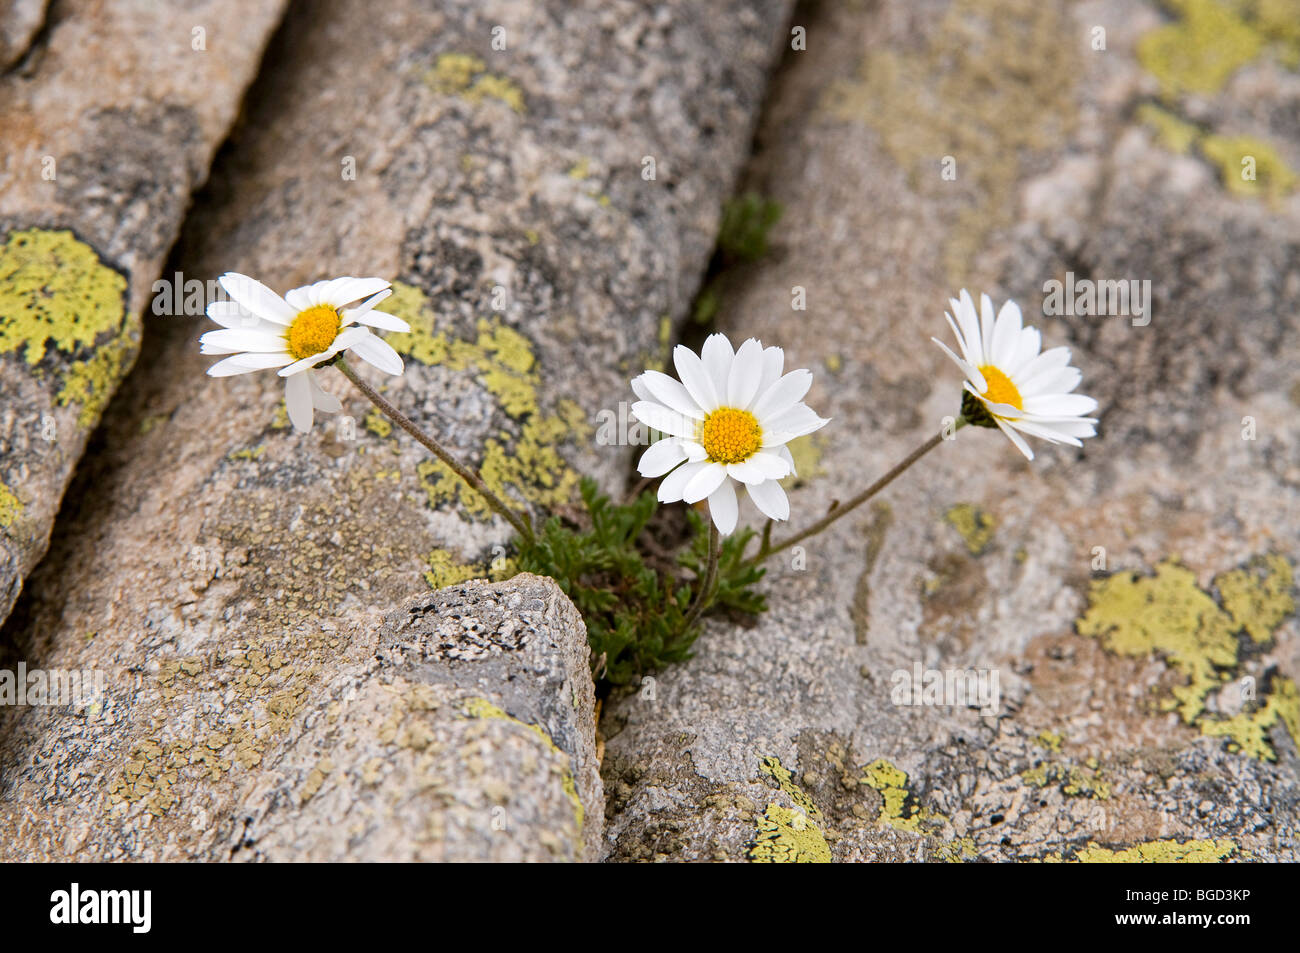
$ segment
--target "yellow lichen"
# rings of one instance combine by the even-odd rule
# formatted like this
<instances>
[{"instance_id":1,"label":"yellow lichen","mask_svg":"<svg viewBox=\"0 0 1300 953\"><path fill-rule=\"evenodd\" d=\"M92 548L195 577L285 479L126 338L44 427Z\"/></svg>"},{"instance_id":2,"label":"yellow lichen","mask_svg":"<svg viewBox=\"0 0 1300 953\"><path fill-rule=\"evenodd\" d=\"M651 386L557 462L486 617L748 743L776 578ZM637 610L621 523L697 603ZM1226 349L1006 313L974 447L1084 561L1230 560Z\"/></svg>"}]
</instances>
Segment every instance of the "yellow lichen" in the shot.
<instances>
[{"instance_id":1,"label":"yellow lichen","mask_svg":"<svg viewBox=\"0 0 1300 953\"><path fill-rule=\"evenodd\" d=\"M393 426L389 419L377 408L372 408L364 419L364 424L367 429L381 438L385 438L391 435L393 431Z\"/></svg>"},{"instance_id":2,"label":"yellow lichen","mask_svg":"<svg viewBox=\"0 0 1300 953\"><path fill-rule=\"evenodd\" d=\"M238 449L229 453L226 457L233 461L254 461L260 458L264 453L266 448L265 444L260 444L254 447Z\"/></svg>"},{"instance_id":3,"label":"yellow lichen","mask_svg":"<svg viewBox=\"0 0 1300 953\"><path fill-rule=\"evenodd\" d=\"M812 800L794 781L791 772L783 766L778 758L773 755L762 759L760 766L761 772L775 780L778 785L805 814L815 820L820 820L822 815Z\"/></svg>"},{"instance_id":4,"label":"yellow lichen","mask_svg":"<svg viewBox=\"0 0 1300 953\"><path fill-rule=\"evenodd\" d=\"M119 336L99 346L89 358L71 363L63 378L63 385L56 399L61 407L73 402L79 404L78 422L81 427L91 427L98 421L117 384L124 376L134 345L127 336Z\"/></svg>"},{"instance_id":5,"label":"yellow lichen","mask_svg":"<svg viewBox=\"0 0 1300 953\"><path fill-rule=\"evenodd\" d=\"M881 793L883 801L878 818L878 822L900 830L921 833L920 822L924 819L915 808L907 809L906 804L909 793L906 786L909 775L885 759L881 758L864 767L862 782Z\"/></svg>"},{"instance_id":6,"label":"yellow lichen","mask_svg":"<svg viewBox=\"0 0 1300 953\"><path fill-rule=\"evenodd\" d=\"M0 250L0 355L23 349L27 365L38 365L50 345L66 353L94 345L101 335L120 332L124 323L126 278L100 261L94 250L67 231L33 229L11 232Z\"/></svg>"},{"instance_id":7,"label":"yellow lichen","mask_svg":"<svg viewBox=\"0 0 1300 953\"><path fill-rule=\"evenodd\" d=\"M1076 625L1080 634L1100 638L1106 649L1124 655L1143 658L1157 652L1186 677L1186 684L1173 688L1174 703L1166 707L1176 708L1185 722L1191 725L1202 712L1206 695L1223 681L1221 671L1237 664L1237 649L1233 623L1212 598L1197 586L1194 574L1176 563L1168 560L1158 566L1153 577L1140 577L1135 573L1120 573L1092 583L1089 609Z\"/></svg>"},{"instance_id":8,"label":"yellow lichen","mask_svg":"<svg viewBox=\"0 0 1300 953\"><path fill-rule=\"evenodd\" d=\"M425 74L425 82L437 92L447 95L454 95L474 104L479 104L489 98L503 103L518 114L525 112L525 104L522 90L517 84L505 77L487 72L486 62L476 56L460 53L443 53Z\"/></svg>"},{"instance_id":9,"label":"yellow lichen","mask_svg":"<svg viewBox=\"0 0 1300 953\"><path fill-rule=\"evenodd\" d=\"M1059 785L1062 793L1069 797L1083 797L1098 800L1109 800L1111 796L1111 784L1103 779L1099 767L1091 766L1083 767L1052 762L1045 762L1033 768L1022 772L1020 776L1027 784L1040 788L1050 785Z\"/></svg>"},{"instance_id":10,"label":"yellow lichen","mask_svg":"<svg viewBox=\"0 0 1300 953\"><path fill-rule=\"evenodd\" d=\"M1270 641L1273 632L1286 616L1294 614L1296 607L1292 592L1294 580L1291 565L1285 557L1276 553L1254 558L1246 567L1221 574L1214 579L1225 608L1239 627L1244 628L1256 644Z\"/></svg>"},{"instance_id":11,"label":"yellow lichen","mask_svg":"<svg viewBox=\"0 0 1300 953\"><path fill-rule=\"evenodd\" d=\"M1246 197L1265 196L1272 198L1279 198L1293 192L1300 183L1300 175L1291 169L1278 151L1266 142L1247 136L1206 135L1200 142L1200 149L1208 159L1218 167L1223 182L1228 191Z\"/></svg>"},{"instance_id":12,"label":"yellow lichen","mask_svg":"<svg viewBox=\"0 0 1300 953\"><path fill-rule=\"evenodd\" d=\"M435 549L424 557L430 568L423 575L432 589L440 589L477 578L486 578L486 573L477 565L458 562L451 552L445 549Z\"/></svg>"},{"instance_id":13,"label":"yellow lichen","mask_svg":"<svg viewBox=\"0 0 1300 953\"><path fill-rule=\"evenodd\" d=\"M990 232L1014 224L1018 192L1034 153L1054 149L1065 139L1078 109L1071 93L1079 70L1077 34L1061 5L1032 0L954 0L930 32L926 45L916 52L903 45L882 44L865 56L857 77L830 85L825 104L832 116L869 125L917 189L942 189L953 214L942 247L943 266L951 282L964 283ZM955 160L955 181L945 181L939 176L945 156ZM952 197L951 189L962 188L961 198Z\"/></svg>"},{"instance_id":14,"label":"yellow lichen","mask_svg":"<svg viewBox=\"0 0 1300 953\"><path fill-rule=\"evenodd\" d=\"M0 250L0 354L23 351L27 365L36 366L52 347L75 358L63 373L62 386L56 398L61 407L75 401L82 406L77 420L82 427L92 426L98 419L112 391L124 372L135 344L127 332L125 301L127 282L121 274L101 262L93 249L66 230L31 229L11 232ZM99 343L89 356L77 357L78 352Z\"/></svg>"},{"instance_id":15,"label":"yellow lichen","mask_svg":"<svg viewBox=\"0 0 1300 953\"><path fill-rule=\"evenodd\" d=\"M568 761L569 755L557 746L552 738L541 726L525 722L512 716L486 698L475 697L465 700L464 707L466 715L472 718L479 718L504 720L530 729L542 740L550 751ZM570 767L566 764L561 778L563 791L573 804L576 827L580 838L585 817L585 809L578 794L575 780Z\"/></svg>"},{"instance_id":16,"label":"yellow lichen","mask_svg":"<svg viewBox=\"0 0 1300 953\"><path fill-rule=\"evenodd\" d=\"M583 441L591 429L581 408L571 400L558 401L554 415L541 414L537 398L541 383L532 346L525 336L494 319L480 319L475 340L469 342L435 329L436 319L425 294L415 287L398 282L385 308L410 323L411 333L389 334L386 339L397 351L421 363L461 371L473 371L484 388L497 400L505 414L520 424L517 438L506 433L486 439L480 473L491 490L504 500L521 507L527 502L549 509L570 501L580 480L558 451L558 446L567 440ZM493 514L485 501L441 462L430 460L417 465L417 474L433 508L456 501L471 518L487 519Z\"/></svg>"},{"instance_id":17,"label":"yellow lichen","mask_svg":"<svg viewBox=\"0 0 1300 953\"><path fill-rule=\"evenodd\" d=\"M1093 843L1077 852L1075 859L1081 863L1211 863L1220 862L1230 858L1237 852L1237 846L1227 838L1191 840L1181 843L1172 839L1142 843L1116 851L1101 847Z\"/></svg>"},{"instance_id":18,"label":"yellow lichen","mask_svg":"<svg viewBox=\"0 0 1300 953\"><path fill-rule=\"evenodd\" d=\"M1222 3L1217 0L1165 0L1165 5L1177 14L1177 19L1142 36L1137 45L1138 59L1147 70L1159 80L1163 92L1170 96L1185 92L1213 93L1221 89L1233 73L1258 55L1263 42L1262 36L1242 19L1234 9L1235 3Z\"/></svg>"},{"instance_id":19,"label":"yellow lichen","mask_svg":"<svg viewBox=\"0 0 1300 953\"><path fill-rule=\"evenodd\" d=\"M974 556L980 556L990 543L996 526L996 519L981 507L970 503L960 503L949 508L945 514L946 521L952 525L962 537L969 552Z\"/></svg>"},{"instance_id":20,"label":"yellow lichen","mask_svg":"<svg viewBox=\"0 0 1300 953\"><path fill-rule=\"evenodd\" d=\"M1280 721L1287 729L1293 739L1300 739L1300 693L1292 680L1280 677L1274 679L1263 705L1222 720L1204 719L1200 724L1203 735L1229 738L1229 750L1236 751L1261 760L1275 761L1277 757L1268 736L1270 729Z\"/></svg>"},{"instance_id":21,"label":"yellow lichen","mask_svg":"<svg viewBox=\"0 0 1300 953\"><path fill-rule=\"evenodd\" d=\"M11 529L21 517L24 511L24 505L14 492L2 481L0 481L0 527Z\"/></svg>"},{"instance_id":22,"label":"yellow lichen","mask_svg":"<svg viewBox=\"0 0 1300 953\"><path fill-rule=\"evenodd\" d=\"M953 863L975 858L979 853L972 837L954 837L951 819L941 813L922 807L908 805L910 793L907 787L908 775L885 758L880 758L862 768L861 783L879 792L883 802L877 818L877 823L902 831L930 837L936 860Z\"/></svg>"},{"instance_id":23,"label":"yellow lichen","mask_svg":"<svg viewBox=\"0 0 1300 953\"><path fill-rule=\"evenodd\" d=\"M1202 135L1202 130L1196 125L1153 103L1144 103L1138 108L1137 117L1154 131L1159 142L1171 151L1180 154L1187 154Z\"/></svg>"},{"instance_id":24,"label":"yellow lichen","mask_svg":"<svg viewBox=\"0 0 1300 953\"><path fill-rule=\"evenodd\" d=\"M1167 103L1186 92L1204 94L1218 93L1237 70L1258 57L1265 48L1276 51L1281 62L1293 70L1300 62L1300 2L1296 0L1166 0L1166 4L1176 15L1175 21L1145 34L1137 45L1138 60L1158 80ZM1149 103L1139 108L1139 117L1155 131L1163 145L1178 153L1189 153L1195 146L1203 157L1215 166L1227 190L1240 196L1278 198L1295 191L1300 179L1276 148L1261 140L1245 135L1227 135L1206 131L1165 109Z\"/></svg>"},{"instance_id":25,"label":"yellow lichen","mask_svg":"<svg viewBox=\"0 0 1300 953\"><path fill-rule=\"evenodd\" d=\"M1197 586L1194 574L1172 560L1159 564L1151 578L1125 572L1093 583L1087 613L1076 623L1080 635L1097 637L1108 650L1133 658L1158 654L1187 680L1173 688L1173 697L1163 707L1177 711L1185 723L1197 726L1204 735L1229 738L1236 750L1272 761L1276 756L1267 738L1268 729L1281 720L1295 740L1300 714L1294 695L1294 682L1279 678L1272 681L1272 694L1257 708L1226 719L1204 713L1207 696L1222 685L1239 666L1238 633L1247 633L1254 642L1267 642L1284 617L1294 612L1291 565L1281 556L1272 555L1254 559L1246 568L1221 573L1214 581L1224 599L1224 608Z\"/></svg>"},{"instance_id":26,"label":"yellow lichen","mask_svg":"<svg viewBox=\"0 0 1300 953\"><path fill-rule=\"evenodd\" d=\"M755 838L747 852L749 860L756 863L830 863L832 859L830 849L819 826L800 810L787 808L770 802L758 822Z\"/></svg>"}]
</instances>

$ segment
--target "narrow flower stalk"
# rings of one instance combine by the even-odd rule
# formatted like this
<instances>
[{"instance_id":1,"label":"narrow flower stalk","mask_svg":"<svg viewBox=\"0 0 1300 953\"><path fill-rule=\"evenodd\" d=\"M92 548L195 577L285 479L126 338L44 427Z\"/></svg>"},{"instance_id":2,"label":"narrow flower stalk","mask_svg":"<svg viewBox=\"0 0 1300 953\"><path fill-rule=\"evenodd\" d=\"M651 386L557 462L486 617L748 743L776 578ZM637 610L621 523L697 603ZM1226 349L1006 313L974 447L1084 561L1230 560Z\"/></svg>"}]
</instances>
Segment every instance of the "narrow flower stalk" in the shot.
<instances>
[{"instance_id":1,"label":"narrow flower stalk","mask_svg":"<svg viewBox=\"0 0 1300 953\"><path fill-rule=\"evenodd\" d=\"M712 601L712 592L716 581L721 545L721 535L715 522L710 521L709 553L705 575L701 586L697 591L683 624L682 631L688 631Z\"/></svg>"},{"instance_id":2,"label":"narrow flower stalk","mask_svg":"<svg viewBox=\"0 0 1300 953\"><path fill-rule=\"evenodd\" d=\"M370 385L358 376L340 353L332 362L347 379L385 415L414 438L452 470L484 499L492 509L509 523L526 543L531 543L534 538L533 529L527 520L514 511L489 488L477 473L460 462Z\"/></svg>"},{"instance_id":3,"label":"narrow flower stalk","mask_svg":"<svg viewBox=\"0 0 1300 953\"><path fill-rule=\"evenodd\" d=\"M844 504L836 507L825 516L804 530L774 544L770 542L770 537L766 532L758 553L741 563L745 566L757 565L769 557L821 532L873 497L924 456L945 440L945 431L940 431L914 450L903 460L859 494ZM953 430L967 423L964 418L959 418Z\"/></svg>"}]
</instances>

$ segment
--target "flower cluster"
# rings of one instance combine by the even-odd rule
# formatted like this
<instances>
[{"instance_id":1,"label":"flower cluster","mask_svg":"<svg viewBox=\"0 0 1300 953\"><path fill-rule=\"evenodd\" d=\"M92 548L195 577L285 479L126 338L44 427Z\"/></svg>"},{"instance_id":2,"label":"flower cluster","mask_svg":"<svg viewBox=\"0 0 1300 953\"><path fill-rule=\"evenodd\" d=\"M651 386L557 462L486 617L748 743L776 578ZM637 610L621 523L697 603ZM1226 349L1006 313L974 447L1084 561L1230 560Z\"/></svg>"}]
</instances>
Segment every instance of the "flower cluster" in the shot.
<instances>
[{"instance_id":1,"label":"flower cluster","mask_svg":"<svg viewBox=\"0 0 1300 953\"><path fill-rule=\"evenodd\" d=\"M627 503L613 503L589 478L582 483L585 518L568 510L539 522L497 494L478 471L451 452L356 373L344 356L352 352L386 374L403 374L403 360L375 331L410 332L406 322L375 307L392 293L388 280L344 276L294 289L283 298L250 277L229 272L219 280L231 300L211 303L206 313L222 328L202 335L201 353L224 356L207 371L217 377L275 368L285 380L287 414L298 432L311 429L315 411L338 412L342 403L318 384L313 371L331 365L380 410L462 480L514 529L517 567L554 577L584 615L598 678L619 684L688 656L703 614L718 605L734 612L758 613L767 605L755 587L766 559L819 533L876 494L952 433L935 433L898 465L800 531L773 541L772 527L790 518L790 502L780 482L796 472L790 443L831 423L804 403L814 378L806 368L786 371L784 351L751 338L735 349L723 334L710 334L698 354L684 345L673 349L675 376L649 369L632 380L632 416L660 436L641 454L637 467L644 478L659 481L656 493L643 492ZM957 424L997 428L1031 461L1030 437L1076 446L1096 433L1096 400L1073 392L1082 380L1065 346L1043 350L1040 331L1024 325L1019 307L1009 300L996 310L986 294L978 306L964 289L945 315L957 341L957 351L934 339L965 375ZM707 507L708 519L687 510L691 541L665 562L662 546L647 539L656 505L680 502ZM739 526L741 490L768 521L762 534ZM758 552L745 552L758 537Z\"/></svg>"}]
</instances>

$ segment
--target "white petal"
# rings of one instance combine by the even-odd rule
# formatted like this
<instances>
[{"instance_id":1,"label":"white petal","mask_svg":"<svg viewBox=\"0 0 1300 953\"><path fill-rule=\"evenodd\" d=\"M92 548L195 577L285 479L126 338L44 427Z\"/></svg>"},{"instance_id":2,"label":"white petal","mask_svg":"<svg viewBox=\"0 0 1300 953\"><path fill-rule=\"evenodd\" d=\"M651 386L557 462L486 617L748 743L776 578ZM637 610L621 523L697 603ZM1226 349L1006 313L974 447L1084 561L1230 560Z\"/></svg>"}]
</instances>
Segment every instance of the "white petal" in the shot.
<instances>
[{"instance_id":1,"label":"white petal","mask_svg":"<svg viewBox=\"0 0 1300 953\"><path fill-rule=\"evenodd\" d=\"M286 354L253 354L243 353L230 357L218 362L210 367L207 372L208 376L217 377L232 376L247 373L252 371L279 367L292 361L292 357Z\"/></svg>"},{"instance_id":2,"label":"white petal","mask_svg":"<svg viewBox=\"0 0 1300 953\"><path fill-rule=\"evenodd\" d=\"M638 377L643 386L651 395L652 399L679 413L696 420L703 420L705 415L682 383L666 374L652 370L648 370Z\"/></svg>"},{"instance_id":3,"label":"white petal","mask_svg":"<svg viewBox=\"0 0 1300 953\"><path fill-rule=\"evenodd\" d=\"M696 403L707 415L720 405L720 400L713 381L700 357L684 345L677 345L674 350L674 363L680 379Z\"/></svg>"},{"instance_id":4,"label":"white petal","mask_svg":"<svg viewBox=\"0 0 1300 953\"><path fill-rule=\"evenodd\" d=\"M983 363L993 363L992 345L995 322L995 314L991 299L987 294L982 294L980 298L981 330L981 339L984 358Z\"/></svg>"},{"instance_id":5,"label":"white petal","mask_svg":"<svg viewBox=\"0 0 1300 953\"><path fill-rule=\"evenodd\" d=\"M347 280L345 277L318 281L300 289L305 295L311 306L329 303L329 299L333 297L332 290L341 282Z\"/></svg>"},{"instance_id":6,"label":"white petal","mask_svg":"<svg viewBox=\"0 0 1300 953\"><path fill-rule=\"evenodd\" d=\"M1098 402L1093 398L1078 394L1064 393L1058 393L1032 397L1024 401L1026 414L1034 416L1059 417L1083 416L1091 413L1098 408Z\"/></svg>"},{"instance_id":7,"label":"white petal","mask_svg":"<svg viewBox=\"0 0 1300 953\"><path fill-rule=\"evenodd\" d=\"M984 345L981 336L978 316L973 302L968 292L963 288L958 301L949 301L954 310L954 314L962 330L967 348L967 358L975 367L986 364Z\"/></svg>"},{"instance_id":8,"label":"white petal","mask_svg":"<svg viewBox=\"0 0 1300 953\"><path fill-rule=\"evenodd\" d=\"M769 480L778 480L790 475L790 465L777 452L758 452L743 462L727 465L728 476L747 484L754 484Z\"/></svg>"},{"instance_id":9,"label":"white petal","mask_svg":"<svg viewBox=\"0 0 1300 953\"><path fill-rule=\"evenodd\" d=\"M811 371L804 369L799 369L786 374L759 396L752 409L753 414L762 422L770 416L782 413L800 401L810 388L813 378Z\"/></svg>"},{"instance_id":10,"label":"white petal","mask_svg":"<svg viewBox=\"0 0 1300 953\"><path fill-rule=\"evenodd\" d=\"M1019 387L1022 396L1027 402L1030 398L1044 395L1065 394L1074 390L1081 381L1082 377L1081 371L1076 367L1066 367L1036 375L1032 382L1032 386Z\"/></svg>"},{"instance_id":11,"label":"white petal","mask_svg":"<svg viewBox=\"0 0 1300 953\"><path fill-rule=\"evenodd\" d=\"M285 400L289 418L295 429L300 432L310 431L313 421L313 404L310 380L307 373L292 375L286 381Z\"/></svg>"},{"instance_id":12,"label":"white petal","mask_svg":"<svg viewBox=\"0 0 1300 953\"><path fill-rule=\"evenodd\" d=\"M962 353L963 357L966 362L970 362L970 352L965 340L964 336L949 312L945 311L944 316L953 331ZM932 337L932 340L944 347L943 343L936 338Z\"/></svg>"},{"instance_id":13,"label":"white petal","mask_svg":"<svg viewBox=\"0 0 1300 953\"><path fill-rule=\"evenodd\" d=\"M682 498L688 504L696 503L713 493L721 483L727 480L725 465L720 463L706 463L691 479L683 489Z\"/></svg>"},{"instance_id":14,"label":"white petal","mask_svg":"<svg viewBox=\"0 0 1300 953\"><path fill-rule=\"evenodd\" d=\"M231 298L259 317L285 326L289 325L297 314L281 297L261 283L247 276L232 272L224 275L219 279L219 284Z\"/></svg>"},{"instance_id":15,"label":"white petal","mask_svg":"<svg viewBox=\"0 0 1300 953\"><path fill-rule=\"evenodd\" d=\"M200 337L201 344L238 351L283 353L286 349L286 342L283 335L277 335L255 330L236 328L224 328L219 330L207 332Z\"/></svg>"},{"instance_id":16,"label":"white petal","mask_svg":"<svg viewBox=\"0 0 1300 953\"><path fill-rule=\"evenodd\" d=\"M285 298L286 302L296 313L300 313L312 307L314 303L308 292L310 286L292 289L286 293Z\"/></svg>"},{"instance_id":17,"label":"white petal","mask_svg":"<svg viewBox=\"0 0 1300 953\"><path fill-rule=\"evenodd\" d=\"M338 413L341 409L342 405L339 398L323 390L315 378L315 375L309 371L302 376L307 378L311 387L312 401L315 408L328 413Z\"/></svg>"},{"instance_id":18,"label":"white petal","mask_svg":"<svg viewBox=\"0 0 1300 953\"><path fill-rule=\"evenodd\" d=\"M765 433L769 429L799 436L813 432L825 426L830 420L820 417L805 404L797 403L779 414L763 419L762 424Z\"/></svg>"},{"instance_id":19,"label":"white petal","mask_svg":"<svg viewBox=\"0 0 1300 953\"><path fill-rule=\"evenodd\" d=\"M708 454L702 445L695 441L690 439L681 439L680 443L689 461L694 462L698 462L707 459Z\"/></svg>"},{"instance_id":20,"label":"white petal","mask_svg":"<svg viewBox=\"0 0 1300 953\"><path fill-rule=\"evenodd\" d=\"M677 438L668 437L653 444L643 453L638 464L638 471L642 477L652 478L661 476L686 459L686 454Z\"/></svg>"},{"instance_id":21,"label":"white petal","mask_svg":"<svg viewBox=\"0 0 1300 953\"><path fill-rule=\"evenodd\" d=\"M658 500L662 503L671 503L681 501L683 497L683 492L687 483L709 464L704 462L694 463L687 462L668 474L661 483L658 490Z\"/></svg>"},{"instance_id":22,"label":"white petal","mask_svg":"<svg viewBox=\"0 0 1300 953\"><path fill-rule=\"evenodd\" d=\"M1031 422L1049 427L1054 430L1077 438L1092 437L1096 435L1095 420L1091 418L1072 418L1065 420L1057 420L1045 421L1036 418Z\"/></svg>"},{"instance_id":23,"label":"white petal","mask_svg":"<svg viewBox=\"0 0 1300 953\"><path fill-rule=\"evenodd\" d=\"M762 375L758 391L759 395L764 392L782 376L784 364L784 353L782 348L772 346L764 349Z\"/></svg>"},{"instance_id":24,"label":"white petal","mask_svg":"<svg viewBox=\"0 0 1300 953\"><path fill-rule=\"evenodd\" d=\"M783 445L778 447L774 448L774 452L784 460L788 465L789 471L789 475L793 476L797 474L794 458L788 446Z\"/></svg>"},{"instance_id":25,"label":"white petal","mask_svg":"<svg viewBox=\"0 0 1300 953\"><path fill-rule=\"evenodd\" d=\"M979 398L989 411L998 416L1010 418L1018 418L1023 416L1023 412L1012 405L994 402L975 390L969 382L965 382L963 386L969 392Z\"/></svg>"},{"instance_id":26,"label":"white petal","mask_svg":"<svg viewBox=\"0 0 1300 953\"><path fill-rule=\"evenodd\" d=\"M206 312L209 318L221 326L228 328L242 328L249 329L256 328L260 325L267 327L283 327L272 322L265 322L255 314L235 301L227 300L218 300L207 304Z\"/></svg>"},{"instance_id":27,"label":"white petal","mask_svg":"<svg viewBox=\"0 0 1300 953\"><path fill-rule=\"evenodd\" d=\"M931 340L943 349L946 354L957 364L969 381L973 383L980 392L987 390L987 383L981 372L973 365L959 357L939 339L932 337Z\"/></svg>"},{"instance_id":28,"label":"white petal","mask_svg":"<svg viewBox=\"0 0 1300 953\"><path fill-rule=\"evenodd\" d=\"M654 401L653 395L652 395L642 379L642 375L638 375L637 377L632 379L630 383L631 388L636 396L643 401Z\"/></svg>"},{"instance_id":29,"label":"white petal","mask_svg":"<svg viewBox=\"0 0 1300 953\"><path fill-rule=\"evenodd\" d=\"M761 483L748 485L747 491L751 499L762 513L773 520L785 520L789 518L789 500L784 490L777 481L769 481Z\"/></svg>"},{"instance_id":30,"label":"white petal","mask_svg":"<svg viewBox=\"0 0 1300 953\"><path fill-rule=\"evenodd\" d=\"M1022 327L1022 316L1019 306L1013 301L1007 300L998 313L994 328L992 346L992 363L1002 368L1009 367L1019 344Z\"/></svg>"},{"instance_id":31,"label":"white petal","mask_svg":"<svg viewBox=\"0 0 1300 953\"><path fill-rule=\"evenodd\" d=\"M762 378L763 349L760 341L750 338L743 343L737 351L727 379L727 402L729 406L737 408L749 408L757 395Z\"/></svg>"},{"instance_id":32,"label":"white petal","mask_svg":"<svg viewBox=\"0 0 1300 953\"><path fill-rule=\"evenodd\" d=\"M364 336L360 336L353 342L349 342L348 347L365 360L383 372L394 375L401 375L404 371L404 365L401 357L388 343L377 336L367 332Z\"/></svg>"},{"instance_id":33,"label":"white petal","mask_svg":"<svg viewBox=\"0 0 1300 953\"><path fill-rule=\"evenodd\" d=\"M392 295L392 290L388 289L368 299L356 308L346 309L342 312L344 322L358 322L385 330L405 333L409 333L411 329L407 322L391 314L377 310L376 305Z\"/></svg>"},{"instance_id":34,"label":"white petal","mask_svg":"<svg viewBox=\"0 0 1300 953\"><path fill-rule=\"evenodd\" d=\"M738 516L738 503L734 486L730 480L725 480L708 496L708 503L711 517L719 532L723 536L730 535L735 529Z\"/></svg>"},{"instance_id":35,"label":"white petal","mask_svg":"<svg viewBox=\"0 0 1300 953\"><path fill-rule=\"evenodd\" d=\"M633 403L630 409L633 416L648 427L659 432L679 437L695 438L696 422L673 410L650 400L644 400Z\"/></svg>"},{"instance_id":36,"label":"white petal","mask_svg":"<svg viewBox=\"0 0 1300 953\"><path fill-rule=\"evenodd\" d=\"M1015 430L1011 425L999 419L995 418L995 422L1000 429L1005 434L1027 459L1033 461L1034 455L1027 443Z\"/></svg>"},{"instance_id":37,"label":"white petal","mask_svg":"<svg viewBox=\"0 0 1300 953\"><path fill-rule=\"evenodd\" d=\"M1011 357L1004 365L1006 374L1014 380L1018 377L1031 360L1038 355L1041 348L1041 335L1037 328L1031 327L1023 328Z\"/></svg>"},{"instance_id":38,"label":"white petal","mask_svg":"<svg viewBox=\"0 0 1300 953\"><path fill-rule=\"evenodd\" d=\"M336 310L340 310L356 301L382 292L391 287L391 283L384 279L375 277L362 278L344 277L337 279L318 291L318 303L332 305Z\"/></svg>"},{"instance_id":39,"label":"white petal","mask_svg":"<svg viewBox=\"0 0 1300 953\"><path fill-rule=\"evenodd\" d=\"M333 357L335 352L328 350L318 354L293 362L281 368L278 374L282 377L287 377L297 375Z\"/></svg>"},{"instance_id":40,"label":"white petal","mask_svg":"<svg viewBox=\"0 0 1300 953\"><path fill-rule=\"evenodd\" d=\"M1058 429L1053 424L1025 419L1010 422L1010 425L1024 433L1056 443L1066 443L1080 448L1082 444L1078 438Z\"/></svg>"},{"instance_id":41,"label":"white petal","mask_svg":"<svg viewBox=\"0 0 1300 953\"><path fill-rule=\"evenodd\" d=\"M1070 351L1068 347L1056 347L1043 352L1031 360L1021 371L1018 378L1018 388L1022 391L1036 387L1039 383L1037 379L1040 375L1057 372L1069 364L1070 358Z\"/></svg>"},{"instance_id":42,"label":"white petal","mask_svg":"<svg viewBox=\"0 0 1300 953\"><path fill-rule=\"evenodd\" d=\"M732 345L724 334L714 333L707 338L701 350L701 361L710 380L714 385L715 393L720 403L725 396L727 383L734 357ZM710 410L715 408L705 408Z\"/></svg>"}]
</instances>

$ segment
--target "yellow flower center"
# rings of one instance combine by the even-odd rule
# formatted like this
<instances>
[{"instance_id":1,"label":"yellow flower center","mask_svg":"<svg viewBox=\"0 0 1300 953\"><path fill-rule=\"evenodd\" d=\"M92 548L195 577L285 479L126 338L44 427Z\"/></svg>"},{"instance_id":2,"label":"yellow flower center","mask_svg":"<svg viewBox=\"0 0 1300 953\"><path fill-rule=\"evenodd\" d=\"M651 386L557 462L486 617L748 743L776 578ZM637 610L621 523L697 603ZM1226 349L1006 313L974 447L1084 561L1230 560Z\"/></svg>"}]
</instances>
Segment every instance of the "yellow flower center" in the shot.
<instances>
[{"instance_id":1,"label":"yellow flower center","mask_svg":"<svg viewBox=\"0 0 1300 953\"><path fill-rule=\"evenodd\" d=\"M341 321L339 314L333 307L326 305L317 305L299 313L290 325L285 335L288 353L298 361L325 351L334 341L340 329Z\"/></svg>"},{"instance_id":2,"label":"yellow flower center","mask_svg":"<svg viewBox=\"0 0 1300 953\"><path fill-rule=\"evenodd\" d=\"M983 395L987 400L997 403L1010 405L1023 412L1023 400L1017 388L1006 374L996 367L991 365L978 367L987 384L987 388Z\"/></svg>"},{"instance_id":3,"label":"yellow flower center","mask_svg":"<svg viewBox=\"0 0 1300 953\"><path fill-rule=\"evenodd\" d=\"M711 461L727 464L742 462L758 451L762 443L762 430L754 415L744 410L723 407L711 412L699 426L699 440Z\"/></svg>"}]
</instances>

